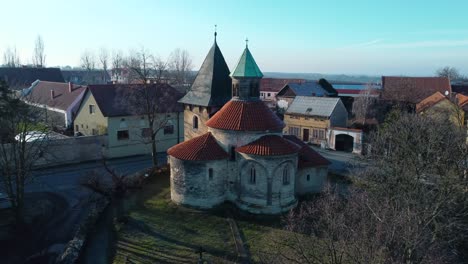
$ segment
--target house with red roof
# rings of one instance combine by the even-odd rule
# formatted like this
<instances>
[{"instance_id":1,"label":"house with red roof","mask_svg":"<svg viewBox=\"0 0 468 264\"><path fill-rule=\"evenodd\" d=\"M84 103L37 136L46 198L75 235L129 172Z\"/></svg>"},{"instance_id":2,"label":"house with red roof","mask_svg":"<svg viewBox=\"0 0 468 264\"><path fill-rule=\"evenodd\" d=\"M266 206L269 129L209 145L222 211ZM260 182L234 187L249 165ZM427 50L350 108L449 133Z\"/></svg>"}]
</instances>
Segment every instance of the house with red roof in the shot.
<instances>
[{"instance_id":1,"label":"house with red roof","mask_svg":"<svg viewBox=\"0 0 468 264\"><path fill-rule=\"evenodd\" d=\"M405 103L414 106L426 98L437 92L444 94L451 94L452 88L450 84L450 80L446 77L404 77L382 76L382 89L381 98L386 101L397 103Z\"/></svg>"},{"instance_id":2,"label":"house with red roof","mask_svg":"<svg viewBox=\"0 0 468 264\"><path fill-rule=\"evenodd\" d=\"M168 151L171 176L171 200L178 204L202 208L212 208L226 201L231 201L239 208L251 213L262 214L275 214L285 212L297 205L297 195L321 191L327 176L329 162L298 139L292 136L283 136L284 123L260 98L260 85L263 75L247 45L245 48L233 72L229 74L229 69L224 68L224 63L218 63L219 69L210 61L212 51L218 54L214 63L224 61L215 40L214 47L210 52L189 92L180 102L184 104L185 126L192 131L185 134L185 141L172 147ZM231 90L231 94L226 94L227 89ZM232 87L225 87L229 82Z\"/></svg>"},{"instance_id":3,"label":"house with red roof","mask_svg":"<svg viewBox=\"0 0 468 264\"><path fill-rule=\"evenodd\" d=\"M416 105L416 113L429 116L436 116L446 118L451 120L455 125L459 126L463 126L465 123L465 112L467 108L468 102L468 97L461 94L458 94L454 97L451 95L446 96L439 92L435 92L435 93L431 95L424 99Z\"/></svg>"},{"instance_id":4,"label":"house with red roof","mask_svg":"<svg viewBox=\"0 0 468 264\"><path fill-rule=\"evenodd\" d=\"M78 85L72 83L56 82L52 82L36 80L29 88L22 90L22 100L31 105L45 110L46 114L44 115L47 123L57 128L72 128L73 122L84 94L86 86Z\"/></svg>"},{"instance_id":5,"label":"house with red roof","mask_svg":"<svg viewBox=\"0 0 468 264\"><path fill-rule=\"evenodd\" d=\"M152 153L151 146L151 137L149 127L149 121L147 115L136 110L139 106L129 102L129 95L133 95L129 91L145 89L145 93L155 100L154 104L158 108L154 111L155 115L153 128L158 130L156 136L157 152L163 152L183 140L183 119L182 108L177 102L183 95L174 88L167 84L152 84L145 86L134 84L127 85L119 84L110 84L106 85L89 85L86 89L76 117L74 121L74 133L86 136L107 135L106 156L110 158L146 154Z\"/></svg>"}]
</instances>

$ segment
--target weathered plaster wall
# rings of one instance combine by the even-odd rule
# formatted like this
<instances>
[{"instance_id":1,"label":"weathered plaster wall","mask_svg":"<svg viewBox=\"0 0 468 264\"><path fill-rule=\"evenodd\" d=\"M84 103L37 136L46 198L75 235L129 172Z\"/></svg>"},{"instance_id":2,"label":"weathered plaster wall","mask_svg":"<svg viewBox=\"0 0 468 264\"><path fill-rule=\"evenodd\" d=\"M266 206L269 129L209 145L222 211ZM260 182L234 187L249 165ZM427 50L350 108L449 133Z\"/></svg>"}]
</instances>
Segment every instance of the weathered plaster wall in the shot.
<instances>
[{"instance_id":1,"label":"weathered plaster wall","mask_svg":"<svg viewBox=\"0 0 468 264\"><path fill-rule=\"evenodd\" d=\"M318 193L322 191L325 184L327 180L328 170L328 166L322 166L320 167L310 167L299 169L297 174L296 181L296 193L299 195L304 195L308 193Z\"/></svg>"},{"instance_id":2,"label":"weathered plaster wall","mask_svg":"<svg viewBox=\"0 0 468 264\"><path fill-rule=\"evenodd\" d=\"M193 106L185 105L184 110L183 119L184 117L184 135L185 141L195 137L200 136L208 132L208 128L205 124L210 117L208 110L208 108L199 106ZM198 117L198 128L193 128L193 118L194 116Z\"/></svg>"},{"instance_id":3,"label":"weathered plaster wall","mask_svg":"<svg viewBox=\"0 0 468 264\"><path fill-rule=\"evenodd\" d=\"M225 201L226 168L227 160L203 161L184 161L171 156L169 156L169 160L171 171L171 198L173 202L186 205L202 208L211 208ZM212 179L209 178L209 169L213 169L213 175Z\"/></svg>"},{"instance_id":4,"label":"weathered plaster wall","mask_svg":"<svg viewBox=\"0 0 468 264\"><path fill-rule=\"evenodd\" d=\"M240 174L239 177L239 197L235 202L240 208L252 213L271 214L275 214L287 211L296 205L295 188L295 177L297 165L297 154L278 156L258 156L239 153L239 159ZM283 168L288 167L289 181L288 185L283 183ZM250 182L252 166L256 170L256 179L255 183Z\"/></svg>"}]
</instances>

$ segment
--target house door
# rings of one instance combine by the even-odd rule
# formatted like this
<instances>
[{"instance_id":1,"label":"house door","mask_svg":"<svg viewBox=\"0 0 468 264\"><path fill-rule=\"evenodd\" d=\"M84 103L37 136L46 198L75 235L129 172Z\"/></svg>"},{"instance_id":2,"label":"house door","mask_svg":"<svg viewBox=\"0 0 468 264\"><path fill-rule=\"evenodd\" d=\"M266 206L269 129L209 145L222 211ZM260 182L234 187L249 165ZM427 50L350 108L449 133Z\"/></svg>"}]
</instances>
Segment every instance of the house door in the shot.
<instances>
[{"instance_id":1,"label":"house door","mask_svg":"<svg viewBox=\"0 0 468 264\"><path fill-rule=\"evenodd\" d=\"M309 140L309 129L303 129L303 141L304 141L308 142Z\"/></svg>"}]
</instances>

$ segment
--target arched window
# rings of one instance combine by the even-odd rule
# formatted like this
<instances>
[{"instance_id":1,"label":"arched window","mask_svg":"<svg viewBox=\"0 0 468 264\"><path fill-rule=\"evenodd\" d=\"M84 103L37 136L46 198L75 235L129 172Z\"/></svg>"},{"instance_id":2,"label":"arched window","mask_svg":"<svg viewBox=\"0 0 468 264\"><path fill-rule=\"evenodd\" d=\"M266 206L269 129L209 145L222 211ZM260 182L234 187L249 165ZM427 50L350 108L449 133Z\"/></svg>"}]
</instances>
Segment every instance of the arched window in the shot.
<instances>
[{"instance_id":1,"label":"arched window","mask_svg":"<svg viewBox=\"0 0 468 264\"><path fill-rule=\"evenodd\" d=\"M235 146L231 146L230 149L230 159L231 161L235 161L236 159L236 155L235 148L236 148Z\"/></svg>"},{"instance_id":2,"label":"arched window","mask_svg":"<svg viewBox=\"0 0 468 264\"><path fill-rule=\"evenodd\" d=\"M209 180L212 180L213 178L213 170L214 169L210 168L208 170L208 176Z\"/></svg>"},{"instance_id":3,"label":"arched window","mask_svg":"<svg viewBox=\"0 0 468 264\"><path fill-rule=\"evenodd\" d=\"M250 170L250 181L248 181L252 184L255 184L256 182L256 170L254 166L252 166Z\"/></svg>"},{"instance_id":4,"label":"arched window","mask_svg":"<svg viewBox=\"0 0 468 264\"><path fill-rule=\"evenodd\" d=\"M193 116L193 129L198 129L198 117L197 116Z\"/></svg>"},{"instance_id":5,"label":"arched window","mask_svg":"<svg viewBox=\"0 0 468 264\"><path fill-rule=\"evenodd\" d=\"M290 182L290 178L288 165L286 165L283 169L283 183L284 185L288 185Z\"/></svg>"},{"instance_id":6,"label":"arched window","mask_svg":"<svg viewBox=\"0 0 468 264\"><path fill-rule=\"evenodd\" d=\"M310 182L310 177L309 173L306 177L308 182L309 180Z\"/></svg>"}]
</instances>

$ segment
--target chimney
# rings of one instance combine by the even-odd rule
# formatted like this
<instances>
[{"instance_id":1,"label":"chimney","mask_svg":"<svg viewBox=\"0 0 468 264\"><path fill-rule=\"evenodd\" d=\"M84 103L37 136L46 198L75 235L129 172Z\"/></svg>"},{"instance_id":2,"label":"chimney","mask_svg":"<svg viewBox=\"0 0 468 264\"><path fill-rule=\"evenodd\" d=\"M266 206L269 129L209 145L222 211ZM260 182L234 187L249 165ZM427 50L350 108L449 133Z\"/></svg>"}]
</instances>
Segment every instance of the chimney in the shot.
<instances>
[{"instance_id":1,"label":"chimney","mask_svg":"<svg viewBox=\"0 0 468 264\"><path fill-rule=\"evenodd\" d=\"M73 90L73 84L74 83L70 82L68 84L68 90L70 94Z\"/></svg>"},{"instance_id":2,"label":"chimney","mask_svg":"<svg viewBox=\"0 0 468 264\"><path fill-rule=\"evenodd\" d=\"M55 94L54 90L50 90L51 99L53 100L55 96Z\"/></svg>"}]
</instances>

